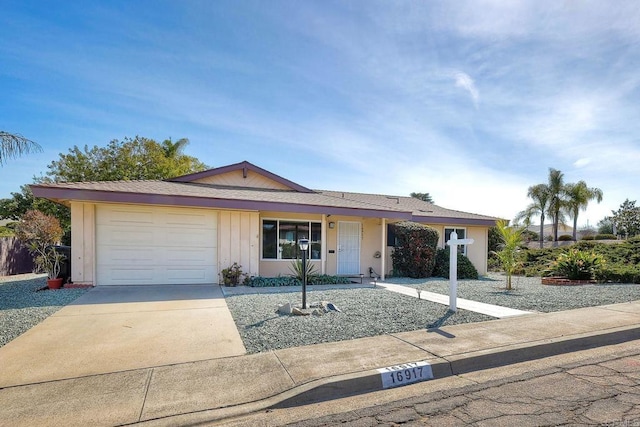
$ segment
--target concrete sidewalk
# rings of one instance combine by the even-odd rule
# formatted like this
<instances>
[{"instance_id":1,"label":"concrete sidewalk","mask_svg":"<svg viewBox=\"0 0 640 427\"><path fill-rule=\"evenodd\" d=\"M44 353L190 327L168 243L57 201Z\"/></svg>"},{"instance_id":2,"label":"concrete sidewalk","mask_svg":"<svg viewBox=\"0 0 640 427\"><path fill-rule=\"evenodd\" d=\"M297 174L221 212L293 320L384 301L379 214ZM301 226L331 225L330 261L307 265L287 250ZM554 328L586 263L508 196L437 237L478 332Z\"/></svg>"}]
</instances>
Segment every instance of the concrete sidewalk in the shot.
<instances>
[{"instance_id":1,"label":"concrete sidewalk","mask_svg":"<svg viewBox=\"0 0 640 427\"><path fill-rule=\"evenodd\" d=\"M434 330L425 330L273 351L257 354L130 370L34 384L27 384L0 389L0 419L8 425L116 425L140 423L144 425L180 425L211 421L271 407L285 407L373 391L382 389L381 376L377 369L410 362L425 361L431 365L435 380L449 376L640 338L640 301L628 303L543 314L533 314L479 323L449 326Z\"/></svg>"}]
</instances>

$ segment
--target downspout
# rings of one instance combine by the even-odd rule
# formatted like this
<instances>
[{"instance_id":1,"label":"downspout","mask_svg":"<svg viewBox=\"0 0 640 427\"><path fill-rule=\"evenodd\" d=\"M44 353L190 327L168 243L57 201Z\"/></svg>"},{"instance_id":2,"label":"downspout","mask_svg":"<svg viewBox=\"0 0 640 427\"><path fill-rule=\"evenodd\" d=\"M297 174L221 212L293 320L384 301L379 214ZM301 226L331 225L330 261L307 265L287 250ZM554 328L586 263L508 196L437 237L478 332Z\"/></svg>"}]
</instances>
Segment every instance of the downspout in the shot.
<instances>
[{"instance_id":1,"label":"downspout","mask_svg":"<svg viewBox=\"0 0 640 427\"><path fill-rule=\"evenodd\" d=\"M387 235L386 218L382 218L382 225L381 236L382 240L381 245L381 270L380 274L381 276L379 280L384 281L385 277L386 265L386 240Z\"/></svg>"}]
</instances>

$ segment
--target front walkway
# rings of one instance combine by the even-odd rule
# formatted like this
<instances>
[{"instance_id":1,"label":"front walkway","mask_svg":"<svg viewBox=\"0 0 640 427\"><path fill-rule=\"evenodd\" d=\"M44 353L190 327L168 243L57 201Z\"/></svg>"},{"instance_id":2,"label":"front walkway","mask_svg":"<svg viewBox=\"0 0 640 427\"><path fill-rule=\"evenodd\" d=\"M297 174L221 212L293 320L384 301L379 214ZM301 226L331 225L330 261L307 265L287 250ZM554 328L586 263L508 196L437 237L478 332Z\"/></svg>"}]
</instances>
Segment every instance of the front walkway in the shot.
<instances>
[{"instance_id":1,"label":"front walkway","mask_svg":"<svg viewBox=\"0 0 640 427\"><path fill-rule=\"evenodd\" d=\"M457 298L457 307L463 309L479 313L498 318L514 317L534 313L527 311L519 310L501 306L495 305L459 298ZM449 305L449 296L422 290L419 294L415 288L394 284L378 282L377 285L387 290L409 296L427 300L445 305Z\"/></svg>"}]
</instances>

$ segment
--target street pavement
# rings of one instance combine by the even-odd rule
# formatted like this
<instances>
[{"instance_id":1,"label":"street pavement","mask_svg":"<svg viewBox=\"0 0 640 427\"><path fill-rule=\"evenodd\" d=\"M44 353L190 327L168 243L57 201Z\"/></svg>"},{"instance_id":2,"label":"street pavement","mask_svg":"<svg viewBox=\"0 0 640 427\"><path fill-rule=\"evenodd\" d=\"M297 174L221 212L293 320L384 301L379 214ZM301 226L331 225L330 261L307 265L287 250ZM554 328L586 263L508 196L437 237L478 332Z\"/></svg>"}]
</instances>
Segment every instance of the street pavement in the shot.
<instances>
[{"instance_id":1,"label":"street pavement","mask_svg":"<svg viewBox=\"0 0 640 427\"><path fill-rule=\"evenodd\" d=\"M293 408L272 409L229 420L201 424L229 427L267 426L292 426L307 427L330 426L359 427L372 426L510 426L601 425L615 427L640 427L640 340L626 343L559 355L535 361L531 361L388 390Z\"/></svg>"}]
</instances>

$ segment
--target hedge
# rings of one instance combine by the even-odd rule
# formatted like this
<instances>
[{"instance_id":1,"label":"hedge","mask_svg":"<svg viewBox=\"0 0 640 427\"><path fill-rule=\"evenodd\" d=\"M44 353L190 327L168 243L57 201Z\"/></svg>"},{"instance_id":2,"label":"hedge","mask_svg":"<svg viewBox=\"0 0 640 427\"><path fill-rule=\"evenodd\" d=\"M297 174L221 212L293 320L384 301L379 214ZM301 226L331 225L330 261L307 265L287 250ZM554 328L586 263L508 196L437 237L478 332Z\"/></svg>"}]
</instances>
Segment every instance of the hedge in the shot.
<instances>
[{"instance_id":1,"label":"hedge","mask_svg":"<svg viewBox=\"0 0 640 427\"><path fill-rule=\"evenodd\" d=\"M460 253L457 253L457 279L478 279L478 273L475 267L467 257ZM450 262L450 250L448 249L438 249L436 255L436 263L433 275L440 277L449 278Z\"/></svg>"},{"instance_id":2,"label":"hedge","mask_svg":"<svg viewBox=\"0 0 640 427\"><path fill-rule=\"evenodd\" d=\"M431 227L418 223L406 221L395 224L396 244L393 251L392 256L394 275L415 278L423 278L432 276L435 265L435 261L436 249L439 236L438 232Z\"/></svg>"}]
</instances>

